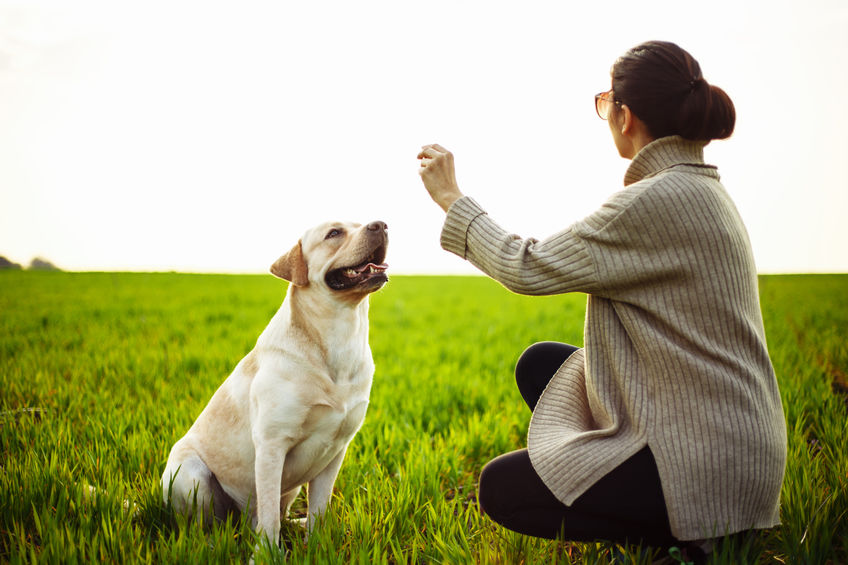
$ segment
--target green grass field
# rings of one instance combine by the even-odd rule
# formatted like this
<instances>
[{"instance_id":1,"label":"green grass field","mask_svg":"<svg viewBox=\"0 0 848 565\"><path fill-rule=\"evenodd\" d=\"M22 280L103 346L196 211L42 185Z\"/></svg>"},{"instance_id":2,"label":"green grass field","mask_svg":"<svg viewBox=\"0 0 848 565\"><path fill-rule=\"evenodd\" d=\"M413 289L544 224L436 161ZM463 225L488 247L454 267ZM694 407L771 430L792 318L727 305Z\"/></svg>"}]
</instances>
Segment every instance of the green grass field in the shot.
<instances>
[{"instance_id":1,"label":"green grass field","mask_svg":"<svg viewBox=\"0 0 848 565\"><path fill-rule=\"evenodd\" d=\"M177 516L161 503L158 481L171 445L181 436L234 365L250 348L284 297L284 284L272 277L152 274L0 272L0 562L231 563L250 559L256 540L245 521L220 523L206 530ZM610 563L616 553L620 563L650 563L652 551L597 544L568 544L528 538L504 530L480 514L476 501L476 478L483 464L500 453L524 446L529 413L513 383L512 367L523 348L536 341L553 339L582 345L584 295L532 298L515 296L488 279L473 277L396 277L371 300L371 344L377 366L369 411L364 425L350 446L328 513L307 544L297 527L284 525L283 536L286 551L258 555L275 562L316 563ZM741 561L753 563L846 563L848 552L848 276L762 276L761 297L771 354L780 382L789 433L789 457L782 497L782 526L765 533L744 549ZM102 492L95 500L83 500L84 484L96 485ZM139 505L135 515L122 512L124 498ZM299 499L295 509L302 513L306 503Z\"/></svg>"}]
</instances>

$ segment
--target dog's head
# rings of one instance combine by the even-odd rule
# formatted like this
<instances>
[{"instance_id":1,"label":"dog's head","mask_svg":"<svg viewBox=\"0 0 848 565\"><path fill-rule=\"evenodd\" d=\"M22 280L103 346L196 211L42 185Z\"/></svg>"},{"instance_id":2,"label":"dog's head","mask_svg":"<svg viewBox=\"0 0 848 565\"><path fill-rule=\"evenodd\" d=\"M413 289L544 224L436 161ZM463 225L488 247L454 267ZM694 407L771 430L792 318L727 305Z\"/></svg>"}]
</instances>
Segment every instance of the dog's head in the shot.
<instances>
[{"instance_id":1,"label":"dog's head","mask_svg":"<svg viewBox=\"0 0 848 565\"><path fill-rule=\"evenodd\" d=\"M382 287L388 280L386 273L388 266L384 263L388 244L387 225L381 221L375 221L366 225L344 222L328 222L308 230L297 244L271 266L271 273L299 287L314 285L344 297L358 300Z\"/></svg>"}]
</instances>

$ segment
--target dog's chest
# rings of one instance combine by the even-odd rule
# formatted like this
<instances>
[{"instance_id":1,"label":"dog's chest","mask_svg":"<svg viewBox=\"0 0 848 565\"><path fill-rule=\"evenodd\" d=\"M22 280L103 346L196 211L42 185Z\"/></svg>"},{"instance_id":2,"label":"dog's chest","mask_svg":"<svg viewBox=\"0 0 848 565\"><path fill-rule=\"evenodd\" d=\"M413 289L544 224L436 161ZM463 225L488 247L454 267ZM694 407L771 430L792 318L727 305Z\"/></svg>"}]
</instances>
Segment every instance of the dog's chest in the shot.
<instances>
[{"instance_id":1,"label":"dog's chest","mask_svg":"<svg viewBox=\"0 0 848 565\"><path fill-rule=\"evenodd\" d=\"M349 398L343 403L317 404L310 407L307 417L303 424L301 441L288 452L284 466L282 481L284 490L309 481L319 474L335 457L341 453L362 425L368 405L368 396L360 396Z\"/></svg>"}]
</instances>

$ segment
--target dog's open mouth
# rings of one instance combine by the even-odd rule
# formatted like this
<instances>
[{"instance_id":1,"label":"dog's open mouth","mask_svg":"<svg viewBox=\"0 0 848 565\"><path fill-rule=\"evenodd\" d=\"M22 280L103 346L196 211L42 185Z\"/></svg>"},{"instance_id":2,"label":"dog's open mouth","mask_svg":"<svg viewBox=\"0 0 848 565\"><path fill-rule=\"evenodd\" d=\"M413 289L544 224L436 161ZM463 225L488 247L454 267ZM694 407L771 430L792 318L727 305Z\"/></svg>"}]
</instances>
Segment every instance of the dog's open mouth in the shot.
<instances>
[{"instance_id":1,"label":"dog's open mouth","mask_svg":"<svg viewBox=\"0 0 848 565\"><path fill-rule=\"evenodd\" d=\"M328 272L325 278L327 285L334 290L345 290L362 285L373 286L380 286L388 280L386 272L388 265L384 263L386 248L382 245L376 249L361 263L355 266L351 266L335 269Z\"/></svg>"}]
</instances>

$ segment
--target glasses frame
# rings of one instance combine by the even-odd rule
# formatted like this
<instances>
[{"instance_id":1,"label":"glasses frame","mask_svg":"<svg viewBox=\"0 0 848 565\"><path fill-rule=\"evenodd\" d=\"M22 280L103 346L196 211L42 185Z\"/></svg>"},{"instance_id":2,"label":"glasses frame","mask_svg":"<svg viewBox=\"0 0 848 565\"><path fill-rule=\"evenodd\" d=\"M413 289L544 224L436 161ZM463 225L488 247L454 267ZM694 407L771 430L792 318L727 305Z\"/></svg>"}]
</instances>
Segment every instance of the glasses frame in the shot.
<instances>
[{"instance_id":1,"label":"glasses frame","mask_svg":"<svg viewBox=\"0 0 848 565\"><path fill-rule=\"evenodd\" d=\"M594 96L596 112L599 118L606 121L613 104L616 105L621 106L621 101L615 99L613 90L612 89L599 93ZM601 111L601 106L602 102L605 106L605 110Z\"/></svg>"}]
</instances>

